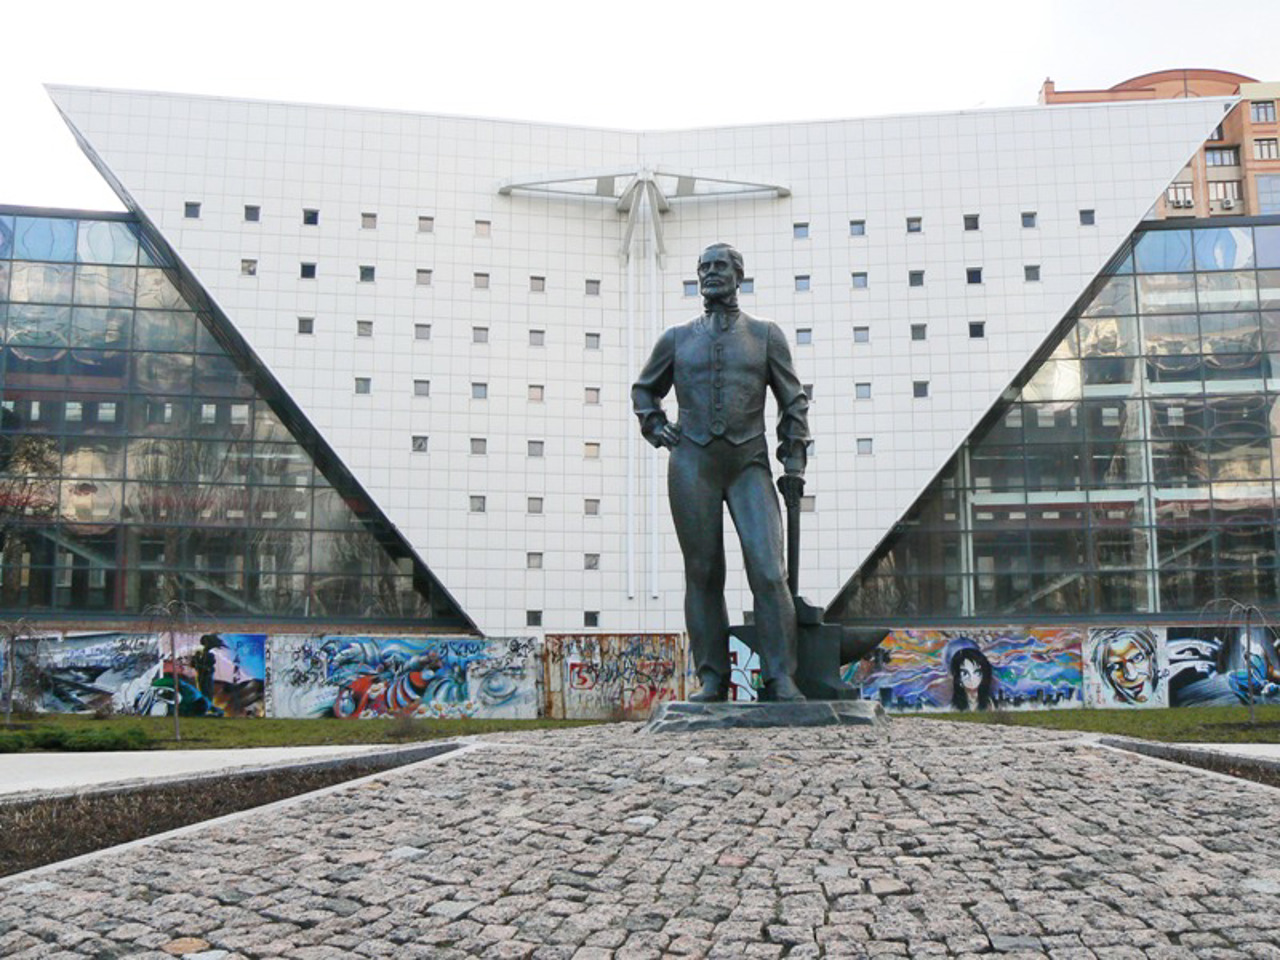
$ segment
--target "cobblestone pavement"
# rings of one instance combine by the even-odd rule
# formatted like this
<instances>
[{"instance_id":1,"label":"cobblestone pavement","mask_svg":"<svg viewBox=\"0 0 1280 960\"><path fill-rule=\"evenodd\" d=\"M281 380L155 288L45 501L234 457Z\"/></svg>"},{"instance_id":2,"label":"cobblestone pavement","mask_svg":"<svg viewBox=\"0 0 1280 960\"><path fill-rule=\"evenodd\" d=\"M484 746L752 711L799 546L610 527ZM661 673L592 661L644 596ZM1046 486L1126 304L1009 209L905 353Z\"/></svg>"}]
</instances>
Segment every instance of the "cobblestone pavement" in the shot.
<instances>
[{"instance_id":1,"label":"cobblestone pavement","mask_svg":"<svg viewBox=\"0 0 1280 960\"><path fill-rule=\"evenodd\" d=\"M486 737L482 747L439 764L405 768L329 794L0 886L0 956L17 958L148 957L240 958L465 957L639 960L660 957L970 956L1078 958L1280 957L1280 855L1276 791L1089 745L1073 735L910 719L882 731L846 728L646 736L630 725Z\"/></svg>"}]
</instances>

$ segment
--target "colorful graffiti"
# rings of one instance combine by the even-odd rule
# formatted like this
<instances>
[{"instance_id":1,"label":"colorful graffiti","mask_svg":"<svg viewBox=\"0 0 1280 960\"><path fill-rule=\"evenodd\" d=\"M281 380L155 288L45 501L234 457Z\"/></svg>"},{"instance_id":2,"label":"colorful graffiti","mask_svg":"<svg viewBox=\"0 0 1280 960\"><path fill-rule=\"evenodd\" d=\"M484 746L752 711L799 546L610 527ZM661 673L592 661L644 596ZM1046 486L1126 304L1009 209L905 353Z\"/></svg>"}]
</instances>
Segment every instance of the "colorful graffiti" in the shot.
<instances>
[{"instance_id":1,"label":"colorful graffiti","mask_svg":"<svg viewBox=\"0 0 1280 960\"><path fill-rule=\"evenodd\" d=\"M1249 701L1251 689L1253 700L1258 703L1280 703L1280 653L1277 649L1277 634L1271 627L1253 626L1249 629L1242 623L1225 625L1168 628L1169 702L1171 706L1204 706L1241 704Z\"/></svg>"},{"instance_id":2,"label":"colorful graffiti","mask_svg":"<svg viewBox=\"0 0 1280 960\"><path fill-rule=\"evenodd\" d=\"M47 712L80 712L107 711L125 713L148 712L141 709L159 669L160 655L159 638L154 634L109 633L69 633L50 640L46 645L39 662L41 696L40 709Z\"/></svg>"},{"instance_id":3,"label":"colorful graffiti","mask_svg":"<svg viewBox=\"0 0 1280 960\"><path fill-rule=\"evenodd\" d=\"M1082 651L1084 702L1086 706L1101 708L1145 708L1166 707L1169 703L1169 670L1164 630L1133 627L1090 629Z\"/></svg>"},{"instance_id":4,"label":"colorful graffiti","mask_svg":"<svg viewBox=\"0 0 1280 960\"><path fill-rule=\"evenodd\" d=\"M682 699L685 683L684 669L686 660L679 634L633 635L592 635L548 635L546 639L546 671L552 716L573 719L645 719L658 702Z\"/></svg>"},{"instance_id":5,"label":"colorful graffiti","mask_svg":"<svg viewBox=\"0 0 1280 960\"><path fill-rule=\"evenodd\" d=\"M1035 629L996 628L977 630L893 630L872 658L848 666L844 679L861 687L864 698L878 699L891 710L972 710L1071 707L1081 706L1081 653L1082 631L1071 628Z\"/></svg>"},{"instance_id":6,"label":"colorful graffiti","mask_svg":"<svg viewBox=\"0 0 1280 960\"><path fill-rule=\"evenodd\" d=\"M275 637L272 644L270 705L273 716L331 716L346 719L386 716L481 717L531 718L537 716L536 647L531 638L362 636Z\"/></svg>"},{"instance_id":7,"label":"colorful graffiti","mask_svg":"<svg viewBox=\"0 0 1280 960\"><path fill-rule=\"evenodd\" d=\"M735 636L729 635L729 654L731 674L729 695L731 700L736 702L753 701L758 700L758 693L762 685L759 657L755 652ZM696 679L689 682L696 685Z\"/></svg>"}]
</instances>

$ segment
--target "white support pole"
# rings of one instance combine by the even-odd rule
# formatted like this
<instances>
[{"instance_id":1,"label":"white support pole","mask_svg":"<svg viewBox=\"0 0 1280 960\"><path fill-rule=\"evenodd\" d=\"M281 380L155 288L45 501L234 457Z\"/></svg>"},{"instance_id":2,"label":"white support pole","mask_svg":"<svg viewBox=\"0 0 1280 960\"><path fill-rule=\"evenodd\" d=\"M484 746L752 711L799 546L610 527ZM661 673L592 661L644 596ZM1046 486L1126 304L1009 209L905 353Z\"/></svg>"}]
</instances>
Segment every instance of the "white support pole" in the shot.
<instances>
[{"instance_id":1,"label":"white support pole","mask_svg":"<svg viewBox=\"0 0 1280 960\"><path fill-rule=\"evenodd\" d=\"M635 599L637 591L636 551L637 523L637 471L638 467L637 446L639 440L633 436L627 444L626 505L626 586L628 599ZM636 373L636 300L637 296L635 262L631 248L635 236L628 231L627 248L622 252L626 259L626 283L627 371L629 376Z\"/></svg>"}]
</instances>

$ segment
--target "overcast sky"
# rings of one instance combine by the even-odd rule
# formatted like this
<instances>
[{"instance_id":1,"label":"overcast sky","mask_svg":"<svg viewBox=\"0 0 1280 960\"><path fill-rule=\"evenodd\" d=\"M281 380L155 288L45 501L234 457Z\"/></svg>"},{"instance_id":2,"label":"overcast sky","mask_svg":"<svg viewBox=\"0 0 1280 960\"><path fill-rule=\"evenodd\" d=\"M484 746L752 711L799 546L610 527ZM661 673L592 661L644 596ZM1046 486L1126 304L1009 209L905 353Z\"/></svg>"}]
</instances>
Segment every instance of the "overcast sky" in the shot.
<instances>
[{"instance_id":1,"label":"overcast sky","mask_svg":"<svg viewBox=\"0 0 1280 960\"><path fill-rule=\"evenodd\" d=\"M1265 80L1280 80L1280 4L1274 0L1234 0L1214 16L1201 0L1017 0L929 0L730 3L509 2L505 0L330 4L274 0L187 2L13 0L5 4L0 72L0 203L119 210L119 203L83 158L41 86L58 83L362 106L627 128L663 128L861 116L1032 104L1046 76L1063 88L1106 87L1146 71L1187 66L1229 69Z\"/></svg>"}]
</instances>

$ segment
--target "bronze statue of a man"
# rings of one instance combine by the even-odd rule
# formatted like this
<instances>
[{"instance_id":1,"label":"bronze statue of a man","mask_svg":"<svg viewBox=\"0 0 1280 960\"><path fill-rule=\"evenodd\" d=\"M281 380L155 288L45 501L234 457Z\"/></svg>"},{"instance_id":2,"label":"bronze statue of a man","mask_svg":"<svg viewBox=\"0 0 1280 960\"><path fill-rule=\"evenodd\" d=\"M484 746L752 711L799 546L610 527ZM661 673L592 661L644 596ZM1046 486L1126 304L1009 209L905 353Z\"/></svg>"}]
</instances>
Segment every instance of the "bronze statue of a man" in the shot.
<instances>
[{"instance_id":1,"label":"bronze statue of a man","mask_svg":"<svg viewBox=\"0 0 1280 960\"><path fill-rule=\"evenodd\" d=\"M783 701L804 700L795 682L797 639L795 604L787 582L782 521L770 471L764 412L767 389L773 392L779 411L777 456L786 470L777 485L790 506L797 504L803 492L808 438L808 400L795 373L785 335L775 323L740 312L736 295L744 274L742 256L723 242L707 247L696 266L705 310L701 316L664 332L632 389L632 400L644 437L656 447L669 448L668 492L674 523L684 559L686 623L701 690L689 699L702 702L727 699L730 682L729 623L724 593L726 571L723 536L723 504L727 504L739 536L754 603L755 625L764 683L761 699ZM660 402L674 384L680 419L674 425L666 417Z\"/></svg>"}]
</instances>

